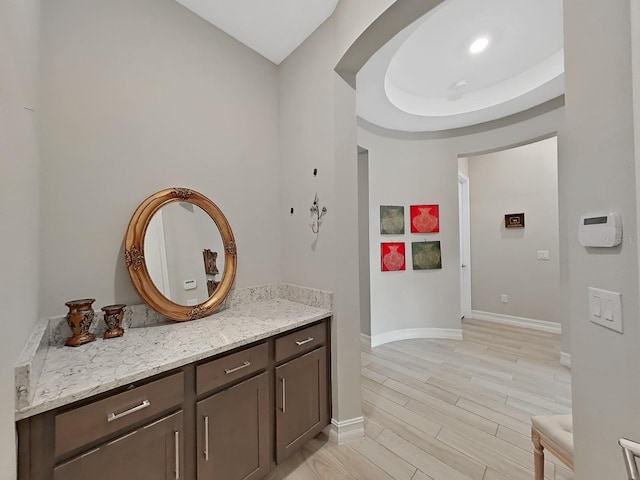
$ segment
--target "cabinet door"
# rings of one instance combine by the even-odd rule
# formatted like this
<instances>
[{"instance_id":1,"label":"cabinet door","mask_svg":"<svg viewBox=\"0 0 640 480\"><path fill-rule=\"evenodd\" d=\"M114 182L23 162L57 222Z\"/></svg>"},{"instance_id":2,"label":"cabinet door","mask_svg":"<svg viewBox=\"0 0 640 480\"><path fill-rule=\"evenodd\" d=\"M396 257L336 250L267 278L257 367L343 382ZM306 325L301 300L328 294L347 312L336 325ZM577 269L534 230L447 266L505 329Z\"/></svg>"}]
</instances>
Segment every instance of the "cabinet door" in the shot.
<instances>
[{"instance_id":1,"label":"cabinet door","mask_svg":"<svg viewBox=\"0 0 640 480\"><path fill-rule=\"evenodd\" d=\"M256 480L265 476L270 470L269 451L269 420L268 375L265 372L197 403L197 467L199 480L221 479L226 480Z\"/></svg>"},{"instance_id":2,"label":"cabinet door","mask_svg":"<svg viewBox=\"0 0 640 480\"><path fill-rule=\"evenodd\" d=\"M276 368L276 450L278 464L294 451L320 432L328 423L329 418L328 407L327 365L326 348L322 347L288 362Z\"/></svg>"},{"instance_id":3,"label":"cabinet door","mask_svg":"<svg viewBox=\"0 0 640 480\"><path fill-rule=\"evenodd\" d=\"M183 416L181 411L142 427L58 466L54 470L54 480L160 480L181 480L183 469L182 459L184 458L183 443Z\"/></svg>"}]
</instances>

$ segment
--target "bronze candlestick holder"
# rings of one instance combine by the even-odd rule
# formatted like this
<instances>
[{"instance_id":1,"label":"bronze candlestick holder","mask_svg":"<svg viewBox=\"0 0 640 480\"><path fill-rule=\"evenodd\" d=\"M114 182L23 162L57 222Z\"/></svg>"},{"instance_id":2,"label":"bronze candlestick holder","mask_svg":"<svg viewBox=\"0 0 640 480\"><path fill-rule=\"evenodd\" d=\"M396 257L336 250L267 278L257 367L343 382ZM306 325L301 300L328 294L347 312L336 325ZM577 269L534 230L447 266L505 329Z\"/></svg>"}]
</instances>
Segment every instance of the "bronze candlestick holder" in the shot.
<instances>
[{"instance_id":1,"label":"bronze candlestick holder","mask_svg":"<svg viewBox=\"0 0 640 480\"><path fill-rule=\"evenodd\" d=\"M101 309L104 313L104 320L107 326L107 330L105 332L103 337L105 340L111 338L120 337L124 335L124 330L122 327L122 322L124 314L124 309L126 305L122 304L116 304L103 307Z\"/></svg>"},{"instance_id":2,"label":"bronze candlestick holder","mask_svg":"<svg viewBox=\"0 0 640 480\"><path fill-rule=\"evenodd\" d=\"M67 339L65 345L76 347L94 341L96 336L88 332L94 318L94 312L92 305L95 299L80 299L67 302L65 304L69 309L66 319L68 324L72 331L72 336Z\"/></svg>"}]
</instances>

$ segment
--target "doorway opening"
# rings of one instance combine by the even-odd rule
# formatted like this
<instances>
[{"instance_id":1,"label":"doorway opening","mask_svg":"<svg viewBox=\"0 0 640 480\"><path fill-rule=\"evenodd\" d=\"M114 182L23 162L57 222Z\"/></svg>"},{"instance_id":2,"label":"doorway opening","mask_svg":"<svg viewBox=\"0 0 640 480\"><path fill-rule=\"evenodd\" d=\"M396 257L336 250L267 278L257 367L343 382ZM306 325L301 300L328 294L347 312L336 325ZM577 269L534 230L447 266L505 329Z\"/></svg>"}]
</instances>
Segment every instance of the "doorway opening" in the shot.
<instances>
[{"instance_id":1,"label":"doorway opening","mask_svg":"<svg viewBox=\"0 0 640 480\"><path fill-rule=\"evenodd\" d=\"M502 149L460 156L458 160L458 178L460 241L460 279L461 317L535 329L553 333L561 333L559 305L560 275L557 136L553 135ZM506 221L512 217L520 220L515 225Z\"/></svg>"},{"instance_id":2,"label":"doorway opening","mask_svg":"<svg viewBox=\"0 0 640 480\"><path fill-rule=\"evenodd\" d=\"M359 252L359 272L360 294L360 330L363 335L371 337L371 298L370 289L369 222L370 213L369 202L369 151L358 145L358 230Z\"/></svg>"}]
</instances>

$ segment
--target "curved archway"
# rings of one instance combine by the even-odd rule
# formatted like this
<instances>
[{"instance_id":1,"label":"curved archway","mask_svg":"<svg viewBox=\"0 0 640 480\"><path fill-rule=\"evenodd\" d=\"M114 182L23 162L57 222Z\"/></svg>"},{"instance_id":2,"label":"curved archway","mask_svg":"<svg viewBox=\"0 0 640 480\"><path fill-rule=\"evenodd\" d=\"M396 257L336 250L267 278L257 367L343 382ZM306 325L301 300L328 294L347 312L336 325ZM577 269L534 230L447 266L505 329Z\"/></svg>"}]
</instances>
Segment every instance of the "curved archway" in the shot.
<instances>
[{"instance_id":1,"label":"curved archway","mask_svg":"<svg viewBox=\"0 0 640 480\"><path fill-rule=\"evenodd\" d=\"M343 55L335 67L335 72L343 78L352 88L356 89L356 75L372 56L392 38L414 22L441 4L445 0L431 0L427 1L413 0L404 0L395 2L376 19L354 42ZM483 132L528 120L553 111L564 106L564 94L541 104L508 116L469 126L431 132L431 131L408 132L392 130L368 123L365 119L358 118L359 125L368 130L375 132L379 135L402 139L421 140L448 138Z\"/></svg>"},{"instance_id":2,"label":"curved archway","mask_svg":"<svg viewBox=\"0 0 640 480\"><path fill-rule=\"evenodd\" d=\"M345 53L334 69L351 87L356 88L355 78L358 72L371 56L376 52L394 36L412 23L443 2L445 0L402 0L394 3L371 24L357 39Z\"/></svg>"},{"instance_id":3,"label":"curved archway","mask_svg":"<svg viewBox=\"0 0 640 480\"><path fill-rule=\"evenodd\" d=\"M440 157L442 161L454 160L465 152L502 149L510 145L525 143L553 134L560 125L560 112L565 98L561 96L525 111L481 124L436 132L405 132L390 130L370 124L358 117L359 137L364 148L387 152L400 146L396 140L410 140L413 148L407 148L401 156L413 156L416 169L419 164L417 157L432 158ZM456 294L452 287L444 292L447 302L424 298L421 303L405 297L406 303L401 300L402 295L411 295L404 290L399 296L392 295L384 305L372 305L370 318L361 318L361 324L371 323L372 346L405 338L459 338L461 334L459 319L451 306L460 302L455 301ZM394 3L363 31L345 52L336 65L335 72L355 90L357 73L376 52L397 34L443 2L439 1L403 2ZM367 243L361 242L358 251L366 249L364 256L371 260L370 278L371 298L381 299L380 292L389 290L381 285L381 278L375 265L379 239L373 237L375 229L371 229L358 237L367 239ZM345 125L347 112L345 106L349 88L339 80L334 88L335 102L336 126ZM449 212L457 211L455 198L440 189L436 195ZM411 305L401 323L381 320L398 311L398 304ZM458 262L451 248L447 248L446 285L450 283L450 268ZM355 175L344 156L336 159L336 168L343 171L346 177ZM442 236L443 241L451 245L457 233L456 228L448 228ZM359 312L361 316L370 311L365 303L369 296L361 295ZM398 194L383 193L382 197L373 195L380 201L384 198L400 198ZM351 199L338 188L336 193L348 203ZM375 207L372 203L370 211L359 213L375 217ZM367 290L370 284L364 284L360 275L360 290ZM437 287L421 282L422 287L430 290ZM440 162L437 168L452 173ZM399 175L395 181L407 186ZM342 135L336 135L336 141L345 141ZM338 155L348 147L337 147ZM369 182L373 170L368 170ZM391 178L387 171L383 178ZM440 140L437 144L431 140Z\"/></svg>"}]
</instances>

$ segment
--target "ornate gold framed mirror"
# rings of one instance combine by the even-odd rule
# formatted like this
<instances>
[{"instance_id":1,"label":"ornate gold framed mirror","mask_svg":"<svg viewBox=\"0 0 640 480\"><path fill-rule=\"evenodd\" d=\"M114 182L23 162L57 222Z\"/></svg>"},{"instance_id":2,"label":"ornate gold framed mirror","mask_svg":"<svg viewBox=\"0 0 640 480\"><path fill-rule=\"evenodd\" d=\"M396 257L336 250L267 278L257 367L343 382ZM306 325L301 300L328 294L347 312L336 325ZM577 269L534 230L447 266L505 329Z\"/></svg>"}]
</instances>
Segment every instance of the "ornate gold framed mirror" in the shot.
<instances>
[{"instance_id":1,"label":"ornate gold framed mirror","mask_svg":"<svg viewBox=\"0 0 640 480\"><path fill-rule=\"evenodd\" d=\"M237 255L235 241L230 225L221 210L207 197L193 190L176 187L160 191L150 196L138 207L130 221L125 238L125 260L130 277L140 296L152 309L169 318L179 321L191 320L210 315L222 304L232 287L236 272Z\"/></svg>"}]
</instances>

